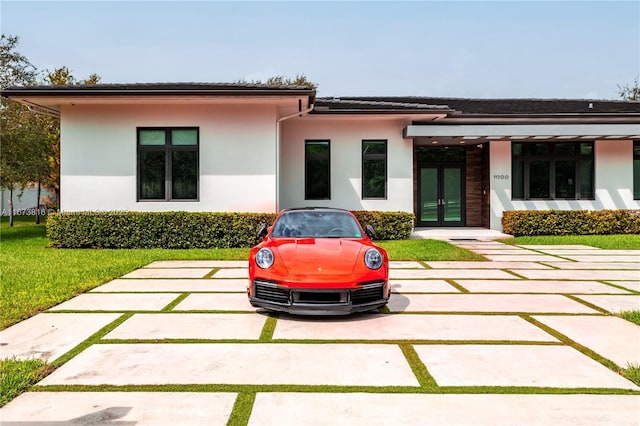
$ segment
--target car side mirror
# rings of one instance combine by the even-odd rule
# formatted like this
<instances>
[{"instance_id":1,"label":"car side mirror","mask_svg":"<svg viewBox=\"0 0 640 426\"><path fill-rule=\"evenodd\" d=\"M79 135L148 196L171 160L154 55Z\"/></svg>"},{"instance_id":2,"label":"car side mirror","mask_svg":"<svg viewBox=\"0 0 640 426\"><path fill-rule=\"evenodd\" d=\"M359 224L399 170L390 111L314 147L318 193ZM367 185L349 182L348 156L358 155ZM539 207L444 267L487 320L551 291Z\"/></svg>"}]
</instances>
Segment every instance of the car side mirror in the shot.
<instances>
[{"instance_id":1,"label":"car side mirror","mask_svg":"<svg viewBox=\"0 0 640 426\"><path fill-rule=\"evenodd\" d=\"M268 234L268 228L266 223L262 223L259 228L257 236L259 240L261 240L265 238Z\"/></svg>"},{"instance_id":2,"label":"car side mirror","mask_svg":"<svg viewBox=\"0 0 640 426\"><path fill-rule=\"evenodd\" d=\"M377 234L374 229L372 225L367 225L365 229L365 232L368 237L373 240L377 239L378 238Z\"/></svg>"}]
</instances>

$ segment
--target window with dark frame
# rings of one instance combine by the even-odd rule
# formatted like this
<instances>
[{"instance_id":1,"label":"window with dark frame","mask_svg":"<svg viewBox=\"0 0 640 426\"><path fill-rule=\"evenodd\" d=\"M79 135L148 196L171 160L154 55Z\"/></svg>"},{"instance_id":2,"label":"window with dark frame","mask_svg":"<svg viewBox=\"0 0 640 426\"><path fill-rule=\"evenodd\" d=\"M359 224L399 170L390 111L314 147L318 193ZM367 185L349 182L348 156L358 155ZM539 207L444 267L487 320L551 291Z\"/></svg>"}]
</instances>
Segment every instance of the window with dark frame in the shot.
<instances>
[{"instance_id":1,"label":"window with dark frame","mask_svg":"<svg viewBox=\"0 0 640 426\"><path fill-rule=\"evenodd\" d=\"M594 142L512 142L512 199L528 200L533 199L594 199Z\"/></svg>"},{"instance_id":2,"label":"window with dark frame","mask_svg":"<svg viewBox=\"0 0 640 426\"><path fill-rule=\"evenodd\" d=\"M305 200L326 200L330 199L330 141L326 140L305 140Z\"/></svg>"},{"instance_id":3,"label":"window with dark frame","mask_svg":"<svg viewBox=\"0 0 640 426\"><path fill-rule=\"evenodd\" d=\"M633 142L633 192L635 200L640 200L640 141L637 140Z\"/></svg>"},{"instance_id":4,"label":"window with dark frame","mask_svg":"<svg viewBox=\"0 0 640 426\"><path fill-rule=\"evenodd\" d=\"M362 199L386 199L387 195L387 140L362 140Z\"/></svg>"},{"instance_id":5,"label":"window with dark frame","mask_svg":"<svg viewBox=\"0 0 640 426\"><path fill-rule=\"evenodd\" d=\"M199 129L191 127L151 128L137 128L137 201L198 201L199 161Z\"/></svg>"}]
</instances>

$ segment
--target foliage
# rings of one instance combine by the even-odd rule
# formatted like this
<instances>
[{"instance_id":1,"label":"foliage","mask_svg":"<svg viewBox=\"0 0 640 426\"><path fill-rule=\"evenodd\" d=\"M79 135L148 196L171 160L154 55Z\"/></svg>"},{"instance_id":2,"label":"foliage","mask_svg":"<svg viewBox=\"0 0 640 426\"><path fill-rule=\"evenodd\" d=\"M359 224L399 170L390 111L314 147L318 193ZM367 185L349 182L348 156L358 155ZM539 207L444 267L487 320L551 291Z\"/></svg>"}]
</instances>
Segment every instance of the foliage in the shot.
<instances>
[{"instance_id":1,"label":"foliage","mask_svg":"<svg viewBox=\"0 0 640 426\"><path fill-rule=\"evenodd\" d=\"M25 360L9 359L2 359L0 362L0 407L3 406L32 385L36 383L50 373L51 367L40 360L36 359Z\"/></svg>"},{"instance_id":2,"label":"foliage","mask_svg":"<svg viewBox=\"0 0 640 426\"><path fill-rule=\"evenodd\" d=\"M9 228L4 225L1 229L2 239L0 250L0 329L26 318L108 281L116 278L156 260L247 260L249 249L172 250L156 249L126 250L62 249L48 248L44 225L34 225ZM31 220L19 215L18 220Z\"/></svg>"},{"instance_id":3,"label":"foliage","mask_svg":"<svg viewBox=\"0 0 640 426\"><path fill-rule=\"evenodd\" d=\"M298 74L293 78L282 75L278 75L270 77L263 83L260 79L256 80L247 81L243 79L236 82L238 83L251 83L256 84L279 85L283 85L304 86L313 89L317 89L318 85L312 82L307 78L305 74Z\"/></svg>"},{"instance_id":4,"label":"foliage","mask_svg":"<svg viewBox=\"0 0 640 426\"><path fill-rule=\"evenodd\" d=\"M0 89L4 89L11 86L17 86L35 83L37 76L37 70L29 61L26 57L15 50L19 41L19 37L15 36L7 36L3 34L0 37Z\"/></svg>"},{"instance_id":5,"label":"foliage","mask_svg":"<svg viewBox=\"0 0 640 426\"><path fill-rule=\"evenodd\" d=\"M617 313L616 316L617 316L626 320L634 323L638 325L640 325L640 310L634 310L630 311L625 311Z\"/></svg>"},{"instance_id":6,"label":"foliage","mask_svg":"<svg viewBox=\"0 0 640 426\"><path fill-rule=\"evenodd\" d=\"M387 251L391 261L485 261L486 259L482 256L444 241L424 239L412 240L378 241L374 242L379 245Z\"/></svg>"},{"instance_id":7,"label":"foliage","mask_svg":"<svg viewBox=\"0 0 640 426\"><path fill-rule=\"evenodd\" d=\"M632 85L627 84L623 86L618 85L618 89L619 89L618 93L621 98L625 100L636 101L640 101L640 77L636 77Z\"/></svg>"},{"instance_id":8,"label":"foliage","mask_svg":"<svg viewBox=\"0 0 640 426\"><path fill-rule=\"evenodd\" d=\"M352 211L363 227L370 225L374 228L380 240L400 240L409 238L413 229L414 221L414 217L413 213L401 212L363 211Z\"/></svg>"},{"instance_id":9,"label":"foliage","mask_svg":"<svg viewBox=\"0 0 640 426\"><path fill-rule=\"evenodd\" d=\"M610 235L584 235L524 236L500 240L505 244L518 245L583 245L607 249L633 249L640 250L640 234L626 234L624 235L616 234Z\"/></svg>"},{"instance_id":10,"label":"foliage","mask_svg":"<svg viewBox=\"0 0 640 426\"><path fill-rule=\"evenodd\" d=\"M58 199L59 190L60 139L59 121L57 117L35 113L20 103L2 98L1 110L0 137L2 141L0 187L10 190L10 216L13 216L13 192L35 182L39 191L42 185L52 191ZM35 85L38 81L39 73L26 57L16 51L19 40L18 36L7 36L3 34L0 39L0 89L12 86ZM45 73L44 83L56 85L77 84L97 84L101 78L95 73L84 80L76 80L69 69L64 66ZM36 215L36 223L40 219ZM38 204L40 199L38 194Z\"/></svg>"},{"instance_id":11,"label":"foliage","mask_svg":"<svg viewBox=\"0 0 640 426\"><path fill-rule=\"evenodd\" d=\"M513 210L504 212L502 222L504 232L516 236L553 235L588 235L611 234L640 234L640 210L601 210L597 211L583 210L569 210L565 211L555 210Z\"/></svg>"},{"instance_id":12,"label":"foliage","mask_svg":"<svg viewBox=\"0 0 640 426\"><path fill-rule=\"evenodd\" d=\"M626 367L622 372L623 376L637 385L640 386L640 364L634 363L628 363Z\"/></svg>"},{"instance_id":13,"label":"foliage","mask_svg":"<svg viewBox=\"0 0 640 426\"><path fill-rule=\"evenodd\" d=\"M47 232L51 246L61 248L165 248L170 249L251 247L257 243L257 231L261 223L272 224L276 215L267 213L172 212L69 212L49 215L47 223ZM403 239L409 237L413 222L413 214L401 212L361 212L354 212L363 225L371 224L377 231L380 239Z\"/></svg>"}]
</instances>

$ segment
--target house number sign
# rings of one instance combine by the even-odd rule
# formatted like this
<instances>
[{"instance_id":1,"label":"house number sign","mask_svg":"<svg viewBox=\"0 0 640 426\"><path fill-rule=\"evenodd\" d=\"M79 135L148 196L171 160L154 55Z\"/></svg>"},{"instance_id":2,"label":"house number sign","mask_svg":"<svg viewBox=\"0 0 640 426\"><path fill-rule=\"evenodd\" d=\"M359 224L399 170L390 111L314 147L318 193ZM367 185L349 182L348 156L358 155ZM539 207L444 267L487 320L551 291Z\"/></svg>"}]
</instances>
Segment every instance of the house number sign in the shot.
<instances>
[{"instance_id":1,"label":"house number sign","mask_svg":"<svg viewBox=\"0 0 640 426\"><path fill-rule=\"evenodd\" d=\"M494 180L509 180L509 175L507 174L494 174L493 176Z\"/></svg>"}]
</instances>

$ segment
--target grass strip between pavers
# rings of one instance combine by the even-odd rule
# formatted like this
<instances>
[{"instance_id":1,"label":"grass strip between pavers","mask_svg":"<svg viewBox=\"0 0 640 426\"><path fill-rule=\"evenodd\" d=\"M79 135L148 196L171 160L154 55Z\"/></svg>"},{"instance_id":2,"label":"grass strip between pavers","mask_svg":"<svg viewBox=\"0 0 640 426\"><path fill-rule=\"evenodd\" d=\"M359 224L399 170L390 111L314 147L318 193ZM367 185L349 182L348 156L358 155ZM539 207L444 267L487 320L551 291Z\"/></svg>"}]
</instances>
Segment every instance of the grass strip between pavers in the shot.
<instances>
[{"instance_id":1,"label":"grass strip between pavers","mask_svg":"<svg viewBox=\"0 0 640 426\"><path fill-rule=\"evenodd\" d=\"M268 317L265 322L259 338L259 342L264 343L272 341L274 333L278 318L278 314L270 313Z\"/></svg>"},{"instance_id":2,"label":"grass strip between pavers","mask_svg":"<svg viewBox=\"0 0 640 426\"><path fill-rule=\"evenodd\" d=\"M594 304L584 300L577 297L572 294L561 294L564 296L576 302L586 306L592 309L607 315L610 315L610 312Z\"/></svg>"},{"instance_id":3,"label":"grass strip between pavers","mask_svg":"<svg viewBox=\"0 0 640 426\"><path fill-rule=\"evenodd\" d=\"M405 358L421 387L429 389L436 389L439 387L435 380L428 371L428 369L419 357L412 344L406 343L402 343L398 345L402 351Z\"/></svg>"},{"instance_id":4,"label":"grass strip between pavers","mask_svg":"<svg viewBox=\"0 0 640 426\"><path fill-rule=\"evenodd\" d=\"M614 395L640 395L640 391L616 388L568 388L513 386L445 386L441 387L415 386L354 386L326 385L238 384L169 384L167 385L37 385L30 389L35 392L210 392L233 393L262 393L287 392L310 393L373 393L382 394L386 393L403 394L554 394L591 394Z\"/></svg>"},{"instance_id":5,"label":"grass strip between pavers","mask_svg":"<svg viewBox=\"0 0 640 426\"><path fill-rule=\"evenodd\" d=\"M237 394L237 396L232 411L227 422L227 426L245 426L248 424L252 411L256 396L256 392L241 392Z\"/></svg>"},{"instance_id":6,"label":"grass strip between pavers","mask_svg":"<svg viewBox=\"0 0 640 426\"><path fill-rule=\"evenodd\" d=\"M176 306L190 295L190 293L183 293L178 296L171 302L161 309L162 312L171 312Z\"/></svg>"}]
</instances>

